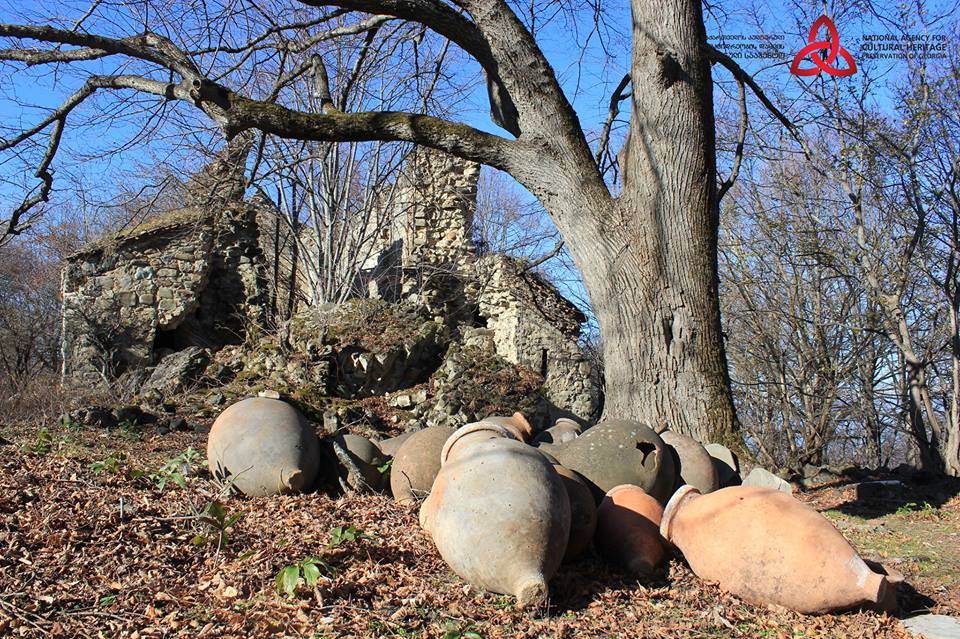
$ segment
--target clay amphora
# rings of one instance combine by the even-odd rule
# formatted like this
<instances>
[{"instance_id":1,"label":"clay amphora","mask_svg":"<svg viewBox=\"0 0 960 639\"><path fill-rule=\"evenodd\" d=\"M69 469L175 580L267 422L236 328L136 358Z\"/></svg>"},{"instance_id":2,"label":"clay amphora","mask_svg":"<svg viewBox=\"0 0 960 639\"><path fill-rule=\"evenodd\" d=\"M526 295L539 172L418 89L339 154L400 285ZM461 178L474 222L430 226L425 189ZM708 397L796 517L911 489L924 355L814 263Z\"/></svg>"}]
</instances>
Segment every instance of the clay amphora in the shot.
<instances>
[{"instance_id":1,"label":"clay amphora","mask_svg":"<svg viewBox=\"0 0 960 639\"><path fill-rule=\"evenodd\" d=\"M665 556L665 546L659 530L663 509L659 502L637 486L621 485L614 488L608 492L597 511L597 527L595 543L600 554L613 563L624 567L631 572L643 575L651 575L662 563Z\"/></svg>"},{"instance_id":2,"label":"clay amphora","mask_svg":"<svg viewBox=\"0 0 960 639\"><path fill-rule=\"evenodd\" d=\"M398 436L375 442L376 444L383 454L390 458L395 457L403 443L414 434L411 432L405 432Z\"/></svg>"},{"instance_id":3,"label":"clay amphora","mask_svg":"<svg viewBox=\"0 0 960 639\"><path fill-rule=\"evenodd\" d=\"M350 433L335 435L335 440L345 450L351 461L360 472L364 481L368 488L376 490L380 487L383 477L379 469L386 461L380 449L369 440L361 436ZM341 475L345 477L349 474L349 468L343 467L340 470Z\"/></svg>"},{"instance_id":4,"label":"clay amphora","mask_svg":"<svg viewBox=\"0 0 960 639\"><path fill-rule=\"evenodd\" d=\"M215 420L208 437L207 456L210 472L219 480L230 483L235 490L250 496L260 496L303 491L312 485L318 470L319 444L314 430L302 415L292 406L280 400L256 397L243 400L230 406Z\"/></svg>"},{"instance_id":5,"label":"clay amphora","mask_svg":"<svg viewBox=\"0 0 960 639\"><path fill-rule=\"evenodd\" d=\"M433 426L413 433L399 448L390 469L390 482L391 492L396 502L402 504L412 504L418 502L428 494L440 468L440 453L446 440L454 433L454 429L440 426Z\"/></svg>"},{"instance_id":6,"label":"clay amphora","mask_svg":"<svg viewBox=\"0 0 960 639\"><path fill-rule=\"evenodd\" d=\"M713 459L703 446L691 437L665 429L660 435L672 453L677 477L677 487L686 484L695 486L702 493L706 494L719 488L718 474Z\"/></svg>"},{"instance_id":7,"label":"clay amphora","mask_svg":"<svg viewBox=\"0 0 960 639\"><path fill-rule=\"evenodd\" d=\"M458 429L446 440L440 454L440 461L441 465L450 459L460 456L468 452L473 445L490 439L503 438L516 440L513 430L490 421L481 421L464 425Z\"/></svg>"},{"instance_id":8,"label":"clay amphora","mask_svg":"<svg viewBox=\"0 0 960 639\"><path fill-rule=\"evenodd\" d=\"M570 535L563 561L568 561L578 558L590 545L594 536L597 520L597 508L591 490L577 473L558 464L554 464L553 468L560 475L570 501L571 517Z\"/></svg>"},{"instance_id":9,"label":"clay amphora","mask_svg":"<svg viewBox=\"0 0 960 639\"><path fill-rule=\"evenodd\" d=\"M564 444L577 438L582 433L582 428L580 424L573 420L568 418L558 418L553 426L543 431L536 436L533 443L538 446L542 444Z\"/></svg>"},{"instance_id":10,"label":"clay amphora","mask_svg":"<svg viewBox=\"0 0 960 639\"><path fill-rule=\"evenodd\" d=\"M718 583L724 589L751 603L780 605L802 613L822 613L889 601L887 578L871 569L842 535L824 516L789 495L769 488L737 486L702 495L694 486L684 486L669 500L661 524L661 534L682 551L692 570L701 578Z\"/></svg>"},{"instance_id":11,"label":"clay amphora","mask_svg":"<svg viewBox=\"0 0 960 639\"><path fill-rule=\"evenodd\" d=\"M548 594L547 583L561 564L570 534L570 502L560 476L537 450L512 438L496 437L474 443L466 448L454 449L443 465L430 494L420 509L420 523L430 533L441 555L454 572L472 584L493 592L515 595L521 605L542 603Z\"/></svg>"},{"instance_id":12,"label":"clay amphora","mask_svg":"<svg viewBox=\"0 0 960 639\"><path fill-rule=\"evenodd\" d=\"M533 431L532 427L523 414L519 412L515 412L512 416L508 417L500 416L489 416L480 421L496 424L509 430L513 435L517 439L524 442L530 441Z\"/></svg>"},{"instance_id":13,"label":"clay amphora","mask_svg":"<svg viewBox=\"0 0 960 639\"><path fill-rule=\"evenodd\" d=\"M549 451L565 466L577 472L587 480L598 504L610 489L622 484L638 485L658 501L665 502L670 495L675 481L673 459L662 439L648 426L639 422L624 420L612 420L600 423L586 430L576 439L560 446L550 447Z\"/></svg>"}]
</instances>

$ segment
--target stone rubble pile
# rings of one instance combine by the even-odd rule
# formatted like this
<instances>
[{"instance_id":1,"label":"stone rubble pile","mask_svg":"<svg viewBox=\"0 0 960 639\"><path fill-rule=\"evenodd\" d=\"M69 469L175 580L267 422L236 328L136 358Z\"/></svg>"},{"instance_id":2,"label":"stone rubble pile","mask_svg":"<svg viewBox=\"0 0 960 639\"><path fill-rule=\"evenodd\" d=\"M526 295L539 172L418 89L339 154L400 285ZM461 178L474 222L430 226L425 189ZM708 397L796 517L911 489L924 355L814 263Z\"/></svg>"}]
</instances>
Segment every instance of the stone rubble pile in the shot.
<instances>
[{"instance_id":1,"label":"stone rubble pile","mask_svg":"<svg viewBox=\"0 0 960 639\"><path fill-rule=\"evenodd\" d=\"M490 591L515 596L521 605L539 605L548 598L550 581L564 563L583 555L592 544L602 558L642 578L658 574L673 548L681 552L695 574L753 604L776 604L808 615L864 607L889 611L896 606L896 589L903 576L878 564L865 561L830 522L756 468L742 481L738 459L728 448L715 444L703 445L687 436L667 431L659 432L640 422L610 419L586 428L564 418L538 434L521 412L508 417L494 415L457 428L434 426L379 442L339 431L320 439L293 407L278 399L254 398L229 406L215 422L208 443L208 465L216 479L249 496L311 490L320 476L334 474L344 489L390 490L398 504L419 507L419 520L452 570L469 583Z\"/></svg>"}]
</instances>

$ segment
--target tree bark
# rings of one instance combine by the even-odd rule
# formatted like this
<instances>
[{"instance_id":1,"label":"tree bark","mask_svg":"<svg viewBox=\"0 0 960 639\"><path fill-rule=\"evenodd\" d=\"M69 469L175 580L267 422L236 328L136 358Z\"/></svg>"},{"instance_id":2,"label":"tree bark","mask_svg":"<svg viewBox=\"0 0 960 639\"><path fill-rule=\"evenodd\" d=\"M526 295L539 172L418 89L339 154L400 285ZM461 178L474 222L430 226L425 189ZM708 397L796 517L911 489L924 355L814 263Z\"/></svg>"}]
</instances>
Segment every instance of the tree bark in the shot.
<instances>
[{"instance_id":1,"label":"tree bark","mask_svg":"<svg viewBox=\"0 0 960 639\"><path fill-rule=\"evenodd\" d=\"M601 329L606 382L604 417L637 418L693 436L704 442L719 442L743 450L736 423L720 323L717 266L718 211L716 197L712 86L700 5L693 0L633 1L632 115L629 137L620 158L625 183L620 201L605 204L586 198L552 207L547 203L579 268ZM574 179L564 192L590 193Z\"/></svg>"}]
</instances>

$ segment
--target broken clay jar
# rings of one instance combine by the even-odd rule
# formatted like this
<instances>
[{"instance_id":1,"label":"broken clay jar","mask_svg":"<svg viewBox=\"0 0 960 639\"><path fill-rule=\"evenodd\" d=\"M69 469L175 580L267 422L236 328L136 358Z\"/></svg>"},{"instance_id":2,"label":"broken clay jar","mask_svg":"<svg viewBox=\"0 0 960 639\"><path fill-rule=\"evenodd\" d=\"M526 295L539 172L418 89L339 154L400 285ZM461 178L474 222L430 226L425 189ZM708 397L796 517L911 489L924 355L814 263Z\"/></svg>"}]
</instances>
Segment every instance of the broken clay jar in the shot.
<instances>
[{"instance_id":1,"label":"broken clay jar","mask_svg":"<svg viewBox=\"0 0 960 639\"><path fill-rule=\"evenodd\" d=\"M420 523L431 535L440 554L456 574L475 585L493 592L515 595L521 605L537 604L544 601L548 593L547 583L560 566L569 538L571 517L569 499L560 476L537 450L512 438L496 437L477 442L447 457L428 497L421 506Z\"/></svg>"},{"instance_id":2,"label":"broken clay jar","mask_svg":"<svg viewBox=\"0 0 960 639\"><path fill-rule=\"evenodd\" d=\"M438 426L433 426L413 433L398 449L390 469L390 482L391 492L396 502L402 504L413 504L424 498L429 493L440 468L440 453L447 439L455 432L453 428Z\"/></svg>"},{"instance_id":3,"label":"broken clay jar","mask_svg":"<svg viewBox=\"0 0 960 639\"><path fill-rule=\"evenodd\" d=\"M534 438L533 443L536 447L543 444L564 444L577 438L582 433L582 428L580 424L573 420L568 418L558 418L553 426L541 432Z\"/></svg>"},{"instance_id":4,"label":"broken clay jar","mask_svg":"<svg viewBox=\"0 0 960 639\"><path fill-rule=\"evenodd\" d=\"M661 534L681 550L694 573L749 602L759 604L777 604L801 613L813 614L876 605L890 600L888 589L892 587L885 576L872 570L837 529L819 513L787 494L767 488L740 486L725 488L703 496L694 486L682 486L668 503L661 524Z\"/></svg>"},{"instance_id":5,"label":"broken clay jar","mask_svg":"<svg viewBox=\"0 0 960 639\"><path fill-rule=\"evenodd\" d=\"M601 555L616 565L624 566L630 572L646 576L655 572L665 559L665 544L659 530L663 509L659 502L637 486L621 485L609 491L597 511L596 546Z\"/></svg>"},{"instance_id":6,"label":"broken clay jar","mask_svg":"<svg viewBox=\"0 0 960 639\"><path fill-rule=\"evenodd\" d=\"M659 434L671 451L675 467L677 480L675 488L685 484L694 486L704 494L712 492L719 488L719 480L717 470L713 459L703 446L693 438L669 430L665 430Z\"/></svg>"},{"instance_id":7,"label":"broken clay jar","mask_svg":"<svg viewBox=\"0 0 960 639\"><path fill-rule=\"evenodd\" d=\"M597 508L591 490L579 475L573 471L555 463L552 468L560 475L570 501L571 517L570 535L563 561L571 561L582 555L590 545L593 539L597 522Z\"/></svg>"},{"instance_id":8,"label":"broken clay jar","mask_svg":"<svg viewBox=\"0 0 960 639\"><path fill-rule=\"evenodd\" d=\"M599 503L608 491L621 484L629 484L641 487L650 495L662 503L670 496L675 480L673 459L662 439L648 426L639 422L624 420L610 420L598 424L584 431L579 437L563 445L551 446L549 450L563 465L577 472L586 479L594 492L595 499Z\"/></svg>"},{"instance_id":9,"label":"broken clay jar","mask_svg":"<svg viewBox=\"0 0 960 639\"><path fill-rule=\"evenodd\" d=\"M526 442L530 441L533 431L532 427L523 414L519 412L515 412L512 416L508 417L500 416L488 416L480 421L485 422L492 423L505 428L510 431L515 438L520 441Z\"/></svg>"},{"instance_id":10,"label":"broken clay jar","mask_svg":"<svg viewBox=\"0 0 960 639\"><path fill-rule=\"evenodd\" d=\"M230 483L233 488L248 496L262 496L290 492L301 492L312 485L318 470L319 443L314 430L302 415L291 405L279 400L257 397L243 400L228 407L215 421L208 436L207 457L210 472L219 480Z\"/></svg>"}]
</instances>

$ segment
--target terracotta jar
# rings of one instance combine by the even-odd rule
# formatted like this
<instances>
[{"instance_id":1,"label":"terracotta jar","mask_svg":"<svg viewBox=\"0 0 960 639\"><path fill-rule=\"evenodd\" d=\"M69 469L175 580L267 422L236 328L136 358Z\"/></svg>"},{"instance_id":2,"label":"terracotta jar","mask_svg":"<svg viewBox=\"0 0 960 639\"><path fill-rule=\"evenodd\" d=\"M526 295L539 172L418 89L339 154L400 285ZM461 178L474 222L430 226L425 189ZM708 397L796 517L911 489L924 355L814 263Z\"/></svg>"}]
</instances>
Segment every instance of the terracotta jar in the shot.
<instances>
[{"instance_id":1,"label":"terracotta jar","mask_svg":"<svg viewBox=\"0 0 960 639\"><path fill-rule=\"evenodd\" d=\"M570 501L571 517L570 535L563 561L570 561L582 555L592 542L596 528L597 518L597 509L591 490L577 473L558 464L554 464L553 468L560 475Z\"/></svg>"},{"instance_id":2,"label":"terracotta jar","mask_svg":"<svg viewBox=\"0 0 960 639\"><path fill-rule=\"evenodd\" d=\"M659 502L637 486L621 485L609 491L597 511L597 527L595 544L600 554L613 563L624 567L631 572L642 575L650 575L660 567L665 557L665 546L659 530L663 509Z\"/></svg>"},{"instance_id":3,"label":"terracotta jar","mask_svg":"<svg viewBox=\"0 0 960 639\"><path fill-rule=\"evenodd\" d=\"M676 487L686 484L694 486L704 494L711 492L719 488L718 474L713 459L703 446L692 437L666 430L659 434L672 453L677 476Z\"/></svg>"},{"instance_id":4,"label":"terracotta jar","mask_svg":"<svg viewBox=\"0 0 960 639\"><path fill-rule=\"evenodd\" d=\"M563 465L577 472L586 479L594 492L595 499L599 503L607 492L616 486L626 484L639 486L658 501L665 502L672 492L675 479L673 459L662 439L648 426L639 422L624 420L612 420L600 423L586 430L577 438L563 445L551 446L549 450Z\"/></svg>"},{"instance_id":5,"label":"terracotta jar","mask_svg":"<svg viewBox=\"0 0 960 639\"><path fill-rule=\"evenodd\" d=\"M582 433L582 428L580 424L573 420L568 418L558 418L553 426L539 433L534 439L534 445L549 444L564 444L577 438Z\"/></svg>"},{"instance_id":6,"label":"terracotta jar","mask_svg":"<svg viewBox=\"0 0 960 639\"><path fill-rule=\"evenodd\" d=\"M428 494L440 468L440 453L446 440L455 432L453 428L434 426L413 433L398 449L390 470L390 482L391 492L396 502L402 504L411 504L419 502Z\"/></svg>"},{"instance_id":7,"label":"terracotta jar","mask_svg":"<svg viewBox=\"0 0 960 639\"><path fill-rule=\"evenodd\" d=\"M571 518L569 498L560 476L536 449L512 438L496 437L473 443L468 447L453 451L445 460L431 492L420 509L420 524L430 533L441 555L454 572L472 584L490 591L515 595L522 606L544 602L548 592L547 584L560 565L569 539Z\"/></svg>"},{"instance_id":8,"label":"terracotta jar","mask_svg":"<svg viewBox=\"0 0 960 639\"><path fill-rule=\"evenodd\" d=\"M302 415L292 406L280 400L258 397L245 399L230 406L215 420L208 437L207 458L210 471L217 479L230 483L235 490L250 496L260 496L307 490L313 483L318 471L319 444L314 430Z\"/></svg>"},{"instance_id":9,"label":"terracotta jar","mask_svg":"<svg viewBox=\"0 0 960 639\"><path fill-rule=\"evenodd\" d=\"M458 429L446 440L440 454L440 461L441 465L450 459L460 456L468 452L473 445L490 439L503 438L516 440L513 430L495 423L486 421L482 421L464 425Z\"/></svg>"},{"instance_id":10,"label":"terracotta jar","mask_svg":"<svg viewBox=\"0 0 960 639\"><path fill-rule=\"evenodd\" d=\"M375 442L383 454L391 458L395 457L400 448L406 440L410 438L413 434L412 432L405 432L398 436Z\"/></svg>"},{"instance_id":11,"label":"terracotta jar","mask_svg":"<svg viewBox=\"0 0 960 639\"><path fill-rule=\"evenodd\" d=\"M702 495L694 486L684 486L669 500L661 524L661 534L682 551L692 570L702 579L719 583L720 587L751 603L780 605L802 613L821 613L889 602L887 578L871 569L842 535L826 518L791 496L769 488L737 486Z\"/></svg>"},{"instance_id":12,"label":"terracotta jar","mask_svg":"<svg viewBox=\"0 0 960 639\"><path fill-rule=\"evenodd\" d=\"M532 436L533 428L521 412L515 412L512 416L508 417L500 416L489 416L480 421L498 425L508 429L516 439L524 442L528 442Z\"/></svg>"}]
</instances>

